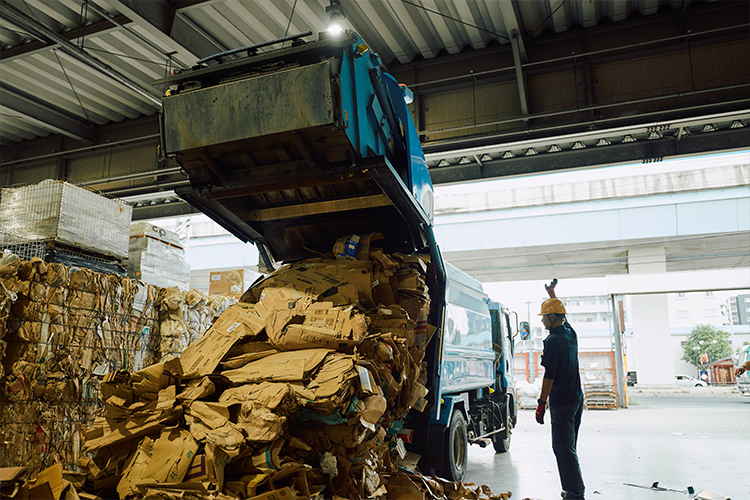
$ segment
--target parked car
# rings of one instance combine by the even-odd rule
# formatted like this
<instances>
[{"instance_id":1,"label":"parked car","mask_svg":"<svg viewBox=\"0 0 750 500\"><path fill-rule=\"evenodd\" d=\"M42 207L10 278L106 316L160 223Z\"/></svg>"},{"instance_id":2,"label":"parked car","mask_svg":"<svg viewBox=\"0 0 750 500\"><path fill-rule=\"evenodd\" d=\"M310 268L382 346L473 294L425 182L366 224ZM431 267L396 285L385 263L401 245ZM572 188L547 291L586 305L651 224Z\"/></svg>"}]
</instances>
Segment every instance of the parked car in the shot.
<instances>
[{"instance_id":1,"label":"parked car","mask_svg":"<svg viewBox=\"0 0 750 500\"><path fill-rule=\"evenodd\" d=\"M707 383L694 377L682 374L675 374L675 381L676 385L680 386L695 387L706 387Z\"/></svg>"}]
</instances>

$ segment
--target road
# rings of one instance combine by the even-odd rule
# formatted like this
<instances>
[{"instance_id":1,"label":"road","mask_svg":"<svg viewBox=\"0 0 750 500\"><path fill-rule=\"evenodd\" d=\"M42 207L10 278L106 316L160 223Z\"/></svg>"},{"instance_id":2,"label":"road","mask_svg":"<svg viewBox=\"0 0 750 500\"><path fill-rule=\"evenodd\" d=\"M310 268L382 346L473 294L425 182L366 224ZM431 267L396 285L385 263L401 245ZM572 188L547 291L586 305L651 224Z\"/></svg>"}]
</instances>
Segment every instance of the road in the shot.
<instances>
[{"instance_id":1,"label":"road","mask_svg":"<svg viewBox=\"0 0 750 500\"><path fill-rule=\"evenodd\" d=\"M750 499L750 398L652 397L634 396L630 408L614 410L586 410L583 416L578 448L581 467L587 489L586 498L605 500L675 500L695 497L687 494L638 488L623 483L650 486L656 481L662 486L685 490L691 485L696 493L708 488L736 500ZM560 483L552 450L548 417L544 426L535 423L533 410L521 410L509 453L497 454L490 448L470 447L468 472L464 481L489 485L495 493L511 491L513 499L556 500L560 498Z\"/></svg>"}]
</instances>

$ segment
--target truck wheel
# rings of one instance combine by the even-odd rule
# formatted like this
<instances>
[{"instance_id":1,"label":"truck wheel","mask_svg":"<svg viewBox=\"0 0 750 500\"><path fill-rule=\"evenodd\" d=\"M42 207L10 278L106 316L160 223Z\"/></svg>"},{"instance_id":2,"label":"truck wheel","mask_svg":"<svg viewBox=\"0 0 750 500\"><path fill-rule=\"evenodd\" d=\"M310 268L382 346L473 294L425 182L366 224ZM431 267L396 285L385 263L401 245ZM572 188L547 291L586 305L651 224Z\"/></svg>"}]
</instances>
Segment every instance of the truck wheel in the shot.
<instances>
[{"instance_id":1,"label":"truck wheel","mask_svg":"<svg viewBox=\"0 0 750 500\"><path fill-rule=\"evenodd\" d=\"M506 416L505 421L505 431L499 433L492 436L493 447L497 453L504 453L510 450L511 440L510 424L509 420Z\"/></svg>"},{"instance_id":2,"label":"truck wheel","mask_svg":"<svg viewBox=\"0 0 750 500\"><path fill-rule=\"evenodd\" d=\"M462 481L465 475L467 467L468 447L467 424L460 410L454 410L445 440L445 451L444 456L446 461L443 473L448 476L447 479L454 482Z\"/></svg>"}]
</instances>

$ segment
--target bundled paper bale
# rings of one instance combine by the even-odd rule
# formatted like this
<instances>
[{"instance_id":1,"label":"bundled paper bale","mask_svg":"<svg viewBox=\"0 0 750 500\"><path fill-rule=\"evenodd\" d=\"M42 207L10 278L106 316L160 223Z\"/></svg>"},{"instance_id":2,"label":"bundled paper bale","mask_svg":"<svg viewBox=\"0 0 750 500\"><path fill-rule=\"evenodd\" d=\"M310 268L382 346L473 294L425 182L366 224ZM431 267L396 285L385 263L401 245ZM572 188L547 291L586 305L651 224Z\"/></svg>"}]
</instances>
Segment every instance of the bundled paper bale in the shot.
<instances>
[{"instance_id":1,"label":"bundled paper bale","mask_svg":"<svg viewBox=\"0 0 750 500\"><path fill-rule=\"evenodd\" d=\"M63 463L68 470L75 470L77 461L82 455L80 429L93 423L106 397L99 399L97 395L124 395L112 389L123 379L129 380L132 373L153 365L169 354L160 352L160 344L172 346L172 342L161 342L160 330L175 330L169 326L177 322L185 328L184 345L199 337L232 300L221 297L208 297L200 293L180 292L172 302L169 291L117 276L96 273L88 269L70 268L62 264L48 264L37 258L30 261L15 259L9 254L3 254L0 269L0 371L3 391L0 395L0 439L4 444L0 449L0 466L28 466L33 473L54 463ZM113 379L99 385L106 374L116 374Z\"/></svg>"},{"instance_id":2,"label":"bundled paper bale","mask_svg":"<svg viewBox=\"0 0 750 500\"><path fill-rule=\"evenodd\" d=\"M113 386L101 392L108 412L85 431L85 451L93 456L79 462L89 473L83 489L107 496L150 498L240 499L359 498L493 498L488 489L425 478L417 473L418 456L408 454L398 433L409 410L425 411L428 391L425 386L424 349L435 329L427 325L421 338L417 326L430 302L424 283L430 260L422 256L385 255L369 246L375 235L364 235L367 251L354 253L357 257L379 256L368 260L317 258L282 267L244 293L242 301L229 307L200 339L188 346L177 361L172 359L129 375L120 373L111 376ZM374 284L374 276L393 278ZM415 299L400 305L399 299ZM171 453L159 452L168 445Z\"/></svg>"}]
</instances>

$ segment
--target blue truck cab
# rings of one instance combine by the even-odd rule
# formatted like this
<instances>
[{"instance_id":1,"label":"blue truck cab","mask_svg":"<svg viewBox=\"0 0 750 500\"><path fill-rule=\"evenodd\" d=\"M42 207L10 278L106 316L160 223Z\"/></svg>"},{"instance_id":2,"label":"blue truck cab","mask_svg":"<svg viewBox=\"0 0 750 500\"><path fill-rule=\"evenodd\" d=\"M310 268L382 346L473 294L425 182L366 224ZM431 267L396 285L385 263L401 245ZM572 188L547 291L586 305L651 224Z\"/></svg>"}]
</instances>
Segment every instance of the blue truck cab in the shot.
<instances>
[{"instance_id":1,"label":"blue truck cab","mask_svg":"<svg viewBox=\"0 0 750 500\"><path fill-rule=\"evenodd\" d=\"M307 42L308 33L230 51L201 60L195 67L154 82L165 89L161 119L161 151L181 164L191 183L176 193L243 241L255 243L268 270L277 262L293 262L329 252L340 236L354 234L383 233L378 243L387 253L429 254L428 284L431 301L428 323L438 328L426 349L428 380L428 405L424 412L411 411L403 424L414 431L410 447L423 456L420 467L457 482L465 475L468 444L493 445L498 452L507 451L516 417L512 348L515 328L508 310L488 299L479 282L444 261L433 232L434 193L419 138L407 106L411 92L381 70L381 61L354 32ZM290 47L262 52L258 49L291 41Z\"/></svg>"}]
</instances>

